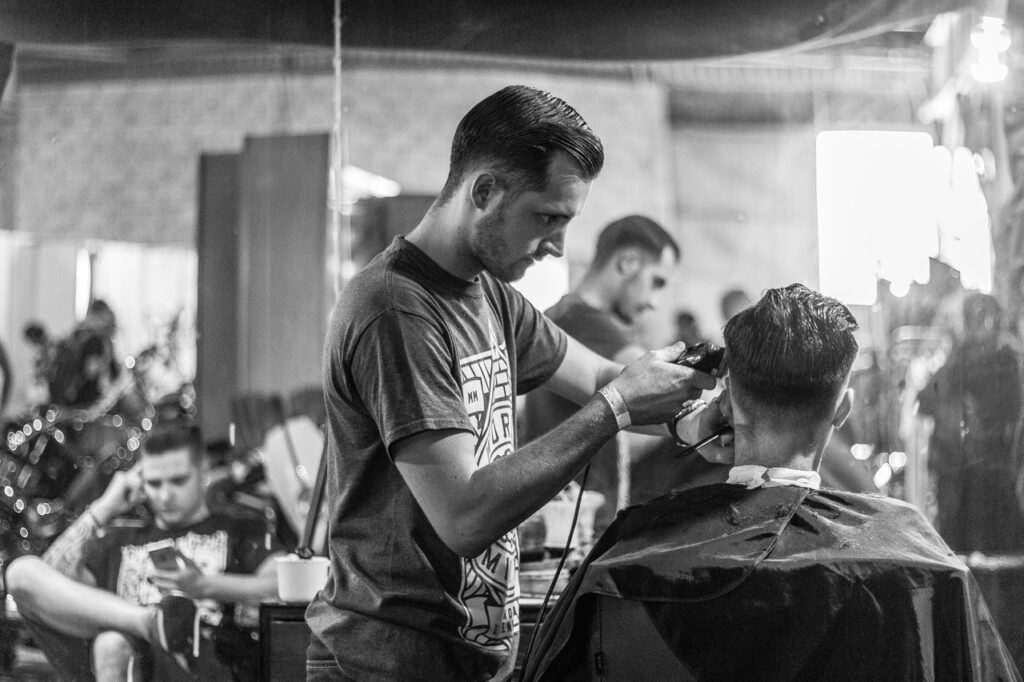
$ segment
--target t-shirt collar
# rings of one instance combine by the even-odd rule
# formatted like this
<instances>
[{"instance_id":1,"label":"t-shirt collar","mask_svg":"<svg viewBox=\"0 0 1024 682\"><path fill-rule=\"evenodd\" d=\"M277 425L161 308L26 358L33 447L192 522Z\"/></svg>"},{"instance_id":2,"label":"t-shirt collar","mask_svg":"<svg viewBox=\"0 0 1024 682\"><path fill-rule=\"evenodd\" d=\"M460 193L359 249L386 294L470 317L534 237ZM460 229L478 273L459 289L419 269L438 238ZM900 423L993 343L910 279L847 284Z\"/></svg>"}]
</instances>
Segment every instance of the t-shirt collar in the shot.
<instances>
[{"instance_id":1,"label":"t-shirt collar","mask_svg":"<svg viewBox=\"0 0 1024 682\"><path fill-rule=\"evenodd\" d=\"M817 472L779 467L768 468L758 465L741 465L731 467L727 483L732 484L743 485L750 489L762 487L795 486L817 489L821 487L821 478Z\"/></svg>"},{"instance_id":2,"label":"t-shirt collar","mask_svg":"<svg viewBox=\"0 0 1024 682\"><path fill-rule=\"evenodd\" d=\"M392 247L411 262L425 275L439 285L455 293L473 296L482 296L482 288L481 279L484 275L482 274L472 280L466 280L456 276L446 270L421 249L407 240L404 235L400 235L395 238Z\"/></svg>"}]
</instances>

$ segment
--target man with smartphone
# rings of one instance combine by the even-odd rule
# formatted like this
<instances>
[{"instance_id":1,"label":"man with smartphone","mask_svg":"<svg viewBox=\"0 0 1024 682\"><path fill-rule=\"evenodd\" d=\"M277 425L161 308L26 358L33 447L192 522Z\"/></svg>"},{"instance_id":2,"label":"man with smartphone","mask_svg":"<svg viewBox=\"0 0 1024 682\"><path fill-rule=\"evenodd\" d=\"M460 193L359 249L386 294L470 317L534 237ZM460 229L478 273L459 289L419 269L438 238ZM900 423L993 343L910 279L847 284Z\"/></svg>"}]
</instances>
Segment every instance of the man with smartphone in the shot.
<instances>
[{"instance_id":1,"label":"man with smartphone","mask_svg":"<svg viewBox=\"0 0 1024 682\"><path fill-rule=\"evenodd\" d=\"M171 658L180 668L205 674L218 666L206 656L199 660L200 643L233 623L233 604L257 602L276 595L276 543L261 520L211 511L206 501L208 471L197 428L181 422L160 423L146 436L139 465L129 472L118 472L102 496L56 541L45 557L23 556L10 563L5 583L36 642L61 674L72 680L126 680L126 674L149 676L156 670L162 679L176 675ZM151 514L151 521L115 520L144 500ZM219 677L232 674L221 667Z\"/></svg>"}]
</instances>

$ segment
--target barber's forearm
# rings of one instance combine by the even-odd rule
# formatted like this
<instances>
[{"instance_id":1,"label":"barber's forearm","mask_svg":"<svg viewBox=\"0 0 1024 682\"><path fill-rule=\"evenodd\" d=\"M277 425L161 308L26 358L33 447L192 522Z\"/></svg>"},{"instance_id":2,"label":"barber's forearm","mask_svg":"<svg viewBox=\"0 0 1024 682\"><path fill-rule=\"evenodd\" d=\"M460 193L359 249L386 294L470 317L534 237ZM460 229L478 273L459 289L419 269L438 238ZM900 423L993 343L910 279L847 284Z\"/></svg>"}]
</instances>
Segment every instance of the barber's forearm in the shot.
<instances>
[{"instance_id":1,"label":"barber's forearm","mask_svg":"<svg viewBox=\"0 0 1024 682\"><path fill-rule=\"evenodd\" d=\"M598 390L609 382L621 373L624 367L622 364L609 361L601 367L597 375L597 379L595 391Z\"/></svg>"},{"instance_id":2,"label":"barber's forearm","mask_svg":"<svg viewBox=\"0 0 1024 682\"><path fill-rule=\"evenodd\" d=\"M272 573L251 575L231 574L218 574L204 575L198 585L197 594L192 596L202 599L211 599L221 602L256 602L266 599L275 598L277 594L277 587L276 574Z\"/></svg>"},{"instance_id":3,"label":"barber's forearm","mask_svg":"<svg viewBox=\"0 0 1024 682\"><path fill-rule=\"evenodd\" d=\"M453 550L466 557L476 556L498 538L521 523L551 499L579 473L605 442L617 432L616 419L602 397L595 397L572 416L547 434L520 448L510 456L503 457L476 471L470 481L472 503L467 506L468 513L456 534L455 542L448 541Z\"/></svg>"},{"instance_id":4,"label":"barber's forearm","mask_svg":"<svg viewBox=\"0 0 1024 682\"><path fill-rule=\"evenodd\" d=\"M561 365L545 385L545 388L578 405L582 405L592 398L595 392L617 376L623 370L623 365L601 356L570 337L566 354Z\"/></svg>"}]
</instances>

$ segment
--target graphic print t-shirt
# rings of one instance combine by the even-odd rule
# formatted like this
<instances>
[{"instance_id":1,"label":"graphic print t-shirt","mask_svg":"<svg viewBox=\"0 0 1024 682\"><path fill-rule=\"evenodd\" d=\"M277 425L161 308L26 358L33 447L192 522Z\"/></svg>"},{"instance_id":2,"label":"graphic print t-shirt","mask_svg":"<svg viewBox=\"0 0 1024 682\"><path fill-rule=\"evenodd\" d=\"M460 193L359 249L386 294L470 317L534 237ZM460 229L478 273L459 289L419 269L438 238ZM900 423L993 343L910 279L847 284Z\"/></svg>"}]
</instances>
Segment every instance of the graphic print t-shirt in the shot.
<instances>
[{"instance_id":1,"label":"graphic print t-shirt","mask_svg":"<svg viewBox=\"0 0 1024 682\"><path fill-rule=\"evenodd\" d=\"M144 605L158 603L162 595L147 579L155 569L148 553L154 544L170 539L181 554L193 561L203 574L219 574L223 573L252 574L272 552L281 551L279 544L269 535L265 524L260 520L214 513L199 523L173 530L162 530L154 526L114 525L107 528L105 534L89 542L83 552L82 563L96 577L97 585L129 601ZM217 626L223 616L220 605L211 600L200 605L204 622Z\"/></svg>"},{"instance_id":2,"label":"graphic print t-shirt","mask_svg":"<svg viewBox=\"0 0 1024 682\"><path fill-rule=\"evenodd\" d=\"M452 276L401 237L351 281L333 314L325 354L325 382L330 430L328 484L334 583L306 611L313 633L333 653L347 674L360 679L488 679L510 668L518 637L518 537L514 528L478 556L467 560L453 553L438 537L392 462L387 448L400 439L428 430L470 431L476 438L475 456L479 467L515 451L515 396L547 381L561 363L566 345L565 335L511 287L483 274L471 283Z\"/></svg>"}]
</instances>

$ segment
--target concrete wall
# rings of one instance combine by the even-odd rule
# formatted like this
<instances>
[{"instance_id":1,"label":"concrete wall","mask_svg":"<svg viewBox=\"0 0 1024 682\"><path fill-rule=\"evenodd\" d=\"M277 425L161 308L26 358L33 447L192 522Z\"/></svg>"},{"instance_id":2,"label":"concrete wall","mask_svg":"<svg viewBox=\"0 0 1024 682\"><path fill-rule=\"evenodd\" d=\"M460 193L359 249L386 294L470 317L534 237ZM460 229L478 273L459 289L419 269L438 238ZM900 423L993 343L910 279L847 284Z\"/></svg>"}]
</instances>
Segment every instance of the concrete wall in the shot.
<instances>
[{"instance_id":1,"label":"concrete wall","mask_svg":"<svg viewBox=\"0 0 1024 682\"><path fill-rule=\"evenodd\" d=\"M3 195L13 199L0 228L25 232L31 243L62 243L73 249L96 239L193 247L196 240L199 159L202 154L239 153L247 137L330 132L333 120L334 85L331 73L275 73L171 77L54 82L19 79L5 105ZM342 81L343 117L350 163L400 182L404 194L434 195L446 177L451 136L461 116L479 99L511 83L524 83L552 91L575 106L604 140L606 169L596 182L584 211L570 229L567 246L570 282L577 281L591 258L596 235L607 222L630 213L645 213L677 230L671 135L665 91L654 83L592 77L571 77L493 69L404 69L362 66L346 68ZM35 266L48 270L43 277L15 276L14 268L2 273L8 295L0 304L0 319L10 323L0 330L0 341L12 349L19 379L30 375L19 329L31 317L49 318L47 312L25 309L24 302L49 301L47 307L73 310L74 268L50 269L40 260ZM667 317L647 321L661 338L668 331ZM64 319L53 331L62 334L69 325Z\"/></svg>"},{"instance_id":2,"label":"concrete wall","mask_svg":"<svg viewBox=\"0 0 1024 682\"><path fill-rule=\"evenodd\" d=\"M196 220L197 166L200 153L238 152L246 136L329 132L333 119L333 78L328 74L263 74L201 77L182 80L153 78L64 84L22 82L17 92L17 153L15 229L32 231L42 236L116 239L193 244ZM589 261L593 234L607 221L628 212L644 212L662 220L670 217L672 204L670 137L663 90L655 84L481 70L400 70L360 67L343 74L343 108L351 163L398 181L406 194L434 194L444 182L451 136L460 117L479 99L507 84L521 82L551 90L575 106L604 140L608 163L574 229L568 252L571 261Z\"/></svg>"},{"instance_id":3,"label":"concrete wall","mask_svg":"<svg viewBox=\"0 0 1024 682\"><path fill-rule=\"evenodd\" d=\"M755 300L764 289L799 282L816 288L818 279L815 155L815 130L811 127L766 127L728 128L703 125L677 128L673 134L673 153L678 195L678 216L684 253L675 307L693 310L706 336L720 342L723 323L719 301L723 292L736 287L744 289Z\"/></svg>"}]
</instances>

